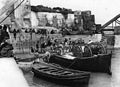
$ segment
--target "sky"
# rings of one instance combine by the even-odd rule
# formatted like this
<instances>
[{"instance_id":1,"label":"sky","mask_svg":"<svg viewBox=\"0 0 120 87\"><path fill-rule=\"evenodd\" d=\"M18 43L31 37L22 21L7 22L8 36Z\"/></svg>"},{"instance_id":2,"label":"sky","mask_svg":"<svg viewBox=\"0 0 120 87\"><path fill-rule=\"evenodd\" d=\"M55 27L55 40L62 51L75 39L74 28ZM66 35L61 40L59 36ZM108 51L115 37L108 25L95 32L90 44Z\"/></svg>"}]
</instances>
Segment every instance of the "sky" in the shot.
<instances>
[{"instance_id":1,"label":"sky","mask_svg":"<svg viewBox=\"0 0 120 87\"><path fill-rule=\"evenodd\" d=\"M102 24L102 25L108 21L115 16L119 14L120 14L120 0L31 0L31 5L42 5L50 7L62 7L74 10L78 10L82 11L87 10L91 10L92 14L96 15L95 16L95 20L97 24ZM3 0L0 0L0 8L1 8L4 2Z\"/></svg>"},{"instance_id":2,"label":"sky","mask_svg":"<svg viewBox=\"0 0 120 87\"><path fill-rule=\"evenodd\" d=\"M92 14L96 15L95 16L95 19L96 23L104 24L105 23L115 16L119 14L120 12L120 0L31 0L31 4L36 5L41 5L39 4L51 7L58 7L56 6L68 8L75 10L80 10L82 11L87 10L91 10Z\"/></svg>"}]
</instances>

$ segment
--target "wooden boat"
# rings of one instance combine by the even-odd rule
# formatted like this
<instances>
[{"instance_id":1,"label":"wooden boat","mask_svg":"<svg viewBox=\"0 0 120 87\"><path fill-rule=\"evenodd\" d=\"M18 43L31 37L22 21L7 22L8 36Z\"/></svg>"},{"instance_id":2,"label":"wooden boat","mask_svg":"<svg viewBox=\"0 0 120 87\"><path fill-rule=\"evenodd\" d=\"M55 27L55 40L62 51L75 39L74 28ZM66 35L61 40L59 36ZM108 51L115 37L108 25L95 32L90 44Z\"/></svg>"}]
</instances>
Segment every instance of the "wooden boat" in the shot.
<instances>
[{"instance_id":1,"label":"wooden boat","mask_svg":"<svg viewBox=\"0 0 120 87\"><path fill-rule=\"evenodd\" d=\"M18 62L17 64L19 68L24 72L22 73L27 73L31 71L32 70L32 66L33 62Z\"/></svg>"},{"instance_id":2,"label":"wooden boat","mask_svg":"<svg viewBox=\"0 0 120 87\"><path fill-rule=\"evenodd\" d=\"M73 87L73 86L76 87L80 87L80 85L88 85L89 80L90 76L90 74L91 73L82 71L67 69L63 68L59 66L59 67L57 66L45 63L35 63L34 65L33 63L32 71L34 72L34 76L45 79L45 80L53 82L58 84L69 85Z\"/></svg>"},{"instance_id":3,"label":"wooden boat","mask_svg":"<svg viewBox=\"0 0 120 87\"><path fill-rule=\"evenodd\" d=\"M18 66L23 72L23 73L27 73L31 71L32 69L32 65L36 59L35 57L27 58L18 58L14 57L15 60Z\"/></svg>"},{"instance_id":4,"label":"wooden boat","mask_svg":"<svg viewBox=\"0 0 120 87\"><path fill-rule=\"evenodd\" d=\"M111 71L111 61L112 53L108 54L100 54L90 57L71 57L71 58L63 56L62 54L62 56L58 55L51 55L50 59L49 57L49 62L51 63L55 63L67 68L71 68L72 69L85 71L94 72L102 72L110 74L112 74Z\"/></svg>"}]
</instances>

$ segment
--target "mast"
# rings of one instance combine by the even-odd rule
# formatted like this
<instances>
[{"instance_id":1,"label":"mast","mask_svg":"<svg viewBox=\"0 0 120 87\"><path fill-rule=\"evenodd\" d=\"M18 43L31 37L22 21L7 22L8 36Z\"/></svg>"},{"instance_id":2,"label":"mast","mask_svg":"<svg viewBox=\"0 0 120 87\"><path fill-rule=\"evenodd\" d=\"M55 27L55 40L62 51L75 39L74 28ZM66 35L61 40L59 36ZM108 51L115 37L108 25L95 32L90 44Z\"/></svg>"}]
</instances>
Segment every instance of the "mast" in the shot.
<instances>
[{"instance_id":1,"label":"mast","mask_svg":"<svg viewBox=\"0 0 120 87\"><path fill-rule=\"evenodd\" d=\"M14 5L18 0L11 0L7 1L7 2L0 10L0 16L1 16L10 9L10 7Z\"/></svg>"},{"instance_id":2,"label":"mast","mask_svg":"<svg viewBox=\"0 0 120 87\"><path fill-rule=\"evenodd\" d=\"M22 6L17 7L19 8L15 10L15 20L19 23L19 27L31 27L31 21L30 23L31 17L31 9L30 0L24 0L25 1L20 5ZM17 0L19 1L16 3L15 3L14 7L19 6L17 5L21 3L21 1L24 1L22 0ZM28 24L28 25L27 26L27 24Z\"/></svg>"}]
</instances>

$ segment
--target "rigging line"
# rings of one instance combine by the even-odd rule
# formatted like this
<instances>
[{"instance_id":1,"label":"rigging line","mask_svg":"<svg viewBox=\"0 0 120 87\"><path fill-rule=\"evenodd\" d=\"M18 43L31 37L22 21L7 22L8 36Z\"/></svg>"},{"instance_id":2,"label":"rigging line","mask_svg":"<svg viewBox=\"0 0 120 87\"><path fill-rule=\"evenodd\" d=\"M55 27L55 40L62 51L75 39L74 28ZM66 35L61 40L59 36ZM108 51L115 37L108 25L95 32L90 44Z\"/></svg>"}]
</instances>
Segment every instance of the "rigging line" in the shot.
<instances>
[{"instance_id":1,"label":"rigging line","mask_svg":"<svg viewBox=\"0 0 120 87\"><path fill-rule=\"evenodd\" d=\"M116 20L116 23L120 24L120 21Z\"/></svg>"},{"instance_id":2,"label":"rigging line","mask_svg":"<svg viewBox=\"0 0 120 87\"><path fill-rule=\"evenodd\" d=\"M115 21L119 24L120 24L120 21L118 20Z\"/></svg>"},{"instance_id":3,"label":"rigging line","mask_svg":"<svg viewBox=\"0 0 120 87\"><path fill-rule=\"evenodd\" d=\"M118 19L116 21L120 22Z\"/></svg>"},{"instance_id":4,"label":"rigging line","mask_svg":"<svg viewBox=\"0 0 120 87\"><path fill-rule=\"evenodd\" d=\"M9 8L5 8L5 11L4 10L2 14L0 14L1 15L3 15L6 11L7 10L9 10ZM16 0L12 5L18 1L19 0ZM1 9L0 8L0 10L1 10Z\"/></svg>"},{"instance_id":5,"label":"rigging line","mask_svg":"<svg viewBox=\"0 0 120 87\"><path fill-rule=\"evenodd\" d=\"M25 0L23 0L20 4L9 13L0 23L0 24L4 21L16 10Z\"/></svg>"}]
</instances>

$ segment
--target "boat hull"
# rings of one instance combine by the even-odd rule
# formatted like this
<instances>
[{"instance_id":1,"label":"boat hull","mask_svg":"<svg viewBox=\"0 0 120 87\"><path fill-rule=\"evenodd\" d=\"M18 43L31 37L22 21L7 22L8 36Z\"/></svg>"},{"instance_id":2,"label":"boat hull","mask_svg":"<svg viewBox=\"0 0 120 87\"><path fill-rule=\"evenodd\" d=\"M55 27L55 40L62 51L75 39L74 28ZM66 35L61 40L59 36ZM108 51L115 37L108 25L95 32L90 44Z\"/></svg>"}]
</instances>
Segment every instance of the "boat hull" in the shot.
<instances>
[{"instance_id":1,"label":"boat hull","mask_svg":"<svg viewBox=\"0 0 120 87\"><path fill-rule=\"evenodd\" d=\"M81 58L69 59L64 58L61 56L56 55L52 55L50 59L49 60L50 63L55 63L67 68L71 68L77 70L87 71L92 72L102 72L106 73L111 74L111 60L112 54L101 54L96 56L90 57L85 57Z\"/></svg>"},{"instance_id":2,"label":"boat hull","mask_svg":"<svg viewBox=\"0 0 120 87\"><path fill-rule=\"evenodd\" d=\"M88 86L90 75L90 73L86 72L73 70L67 69L67 70L62 68L62 69L59 67L60 68L56 67L53 68L63 70L65 71L69 71L74 73L78 73L77 74L69 75L62 75L61 72L58 76L58 74L54 74L46 73L46 71L43 72L38 70L38 68L33 67L32 70L34 72L34 76L44 79L48 81L53 82L59 84L72 86L73 87L73 86L76 87L80 87L80 85L83 87L85 86L86 87ZM51 67L50 65L49 67Z\"/></svg>"}]
</instances>

